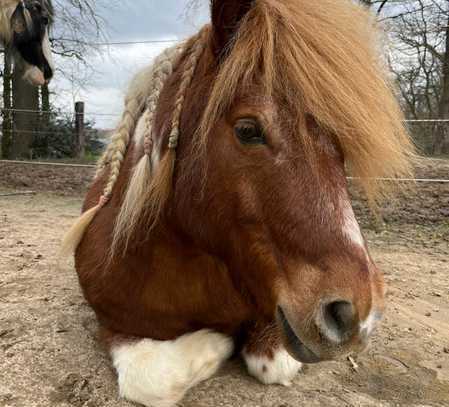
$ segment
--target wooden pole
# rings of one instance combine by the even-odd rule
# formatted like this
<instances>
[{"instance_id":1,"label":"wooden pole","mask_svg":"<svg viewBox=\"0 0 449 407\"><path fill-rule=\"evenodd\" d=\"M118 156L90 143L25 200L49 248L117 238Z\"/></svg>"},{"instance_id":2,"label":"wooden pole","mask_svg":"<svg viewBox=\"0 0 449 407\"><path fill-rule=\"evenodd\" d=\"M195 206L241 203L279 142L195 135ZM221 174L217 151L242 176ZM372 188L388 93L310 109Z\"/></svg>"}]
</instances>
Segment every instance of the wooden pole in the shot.
<instances>
[{"instance_id":1,"label":"wooden pole","mask_svg":"<svg viewBox=\"0 0 449 407\"><path fill-rule=\"evenodd\" d=\"M2 129L3 131L1 143L1 154L4 159L10 158L11 149L13 134L12 130L13 128L13 113L11 112L12 104L12 59L11 52L7 47L4 51L4 61L3 84L3 108L4 106Z\"/></svg>"},{"instance_id":2,"label":"wooden pole","mask_svg":"<svg viewBox=\"0 0 449 407\"><path fill-rule=\"evenodd\" d=\"M77 158L83 158L85 155L85 137L84 120L84 116L85 106L84 102L75 102L75 129L76 137L75 150L75 154Z\"/></svg>"}]
</instances>

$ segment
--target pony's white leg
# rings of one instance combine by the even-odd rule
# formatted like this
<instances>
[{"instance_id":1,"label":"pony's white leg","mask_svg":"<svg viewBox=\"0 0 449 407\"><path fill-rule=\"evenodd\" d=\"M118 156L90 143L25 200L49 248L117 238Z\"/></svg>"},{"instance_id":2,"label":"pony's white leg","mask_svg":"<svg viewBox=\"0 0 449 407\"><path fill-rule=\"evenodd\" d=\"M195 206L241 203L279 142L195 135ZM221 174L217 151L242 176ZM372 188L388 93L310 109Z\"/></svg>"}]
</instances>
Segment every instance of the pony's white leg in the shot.
<instances>
[{"instance_id":1,"label":"pony's white leg","mask_svg":"<svg viewBox=\"0 0 449 407\"><path fill-rule=\"evenodd\" d=\"M250 374L264 384L279 384L285 386L291 386L292 381L302 367L302 364L291 357L283 347L279 347L278 349L273 350L271 355L255 354L248 353L246 349L243 352L243 356Z\"/></svg>"},{"instance_id":2,"label":"pony's white leg","mask_svg":"<svg viewBox=\"0 0 449 407\"><path fill-rule=\"evenodd\" d=\"M278 384L286 386L290 386L294 378L303 365L290 356L283 346L276 325L261 327L257 327L250 333L249 338L242 352L249 373L263 384Z\"/></svg>"},{"instance_id":3,"label":"pony's white leg","mask_svg":"<svg viewBox=\"0 0 449 407\"><path fill-rule=\"evenodd\" d=\"M149 407L171 407L181 400L188 389L202 381L211 377L223 362L231 356L233 349L233 341L228 336L206 330L203 330L188 334L172 341L159 341L147 339L131 342L116 344L110 348L114 366L118 374L118 383L121 396L131 401L137 402Z\"/></svg>"}]
</instances>

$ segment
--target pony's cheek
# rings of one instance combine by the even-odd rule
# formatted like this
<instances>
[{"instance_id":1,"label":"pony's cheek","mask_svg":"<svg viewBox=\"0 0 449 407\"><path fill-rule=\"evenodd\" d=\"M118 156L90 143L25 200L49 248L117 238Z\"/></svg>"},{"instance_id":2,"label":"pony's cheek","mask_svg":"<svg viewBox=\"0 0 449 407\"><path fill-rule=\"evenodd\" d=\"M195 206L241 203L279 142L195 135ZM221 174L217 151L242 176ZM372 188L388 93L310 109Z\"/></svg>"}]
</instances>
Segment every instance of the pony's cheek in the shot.
<instances>
[{"instance_id":1,"label":"pony's cheek","mask_svg":"<svg viewBox=\"0 0 449 407\"><path fill-rule=\"evenodd\" d=\"M26 70L26 71L23 77L23 79L35 86L41 86L45 85L46 81L43 73L39 68L35 67L31 67Z\"/></svg>"}]
</instances>

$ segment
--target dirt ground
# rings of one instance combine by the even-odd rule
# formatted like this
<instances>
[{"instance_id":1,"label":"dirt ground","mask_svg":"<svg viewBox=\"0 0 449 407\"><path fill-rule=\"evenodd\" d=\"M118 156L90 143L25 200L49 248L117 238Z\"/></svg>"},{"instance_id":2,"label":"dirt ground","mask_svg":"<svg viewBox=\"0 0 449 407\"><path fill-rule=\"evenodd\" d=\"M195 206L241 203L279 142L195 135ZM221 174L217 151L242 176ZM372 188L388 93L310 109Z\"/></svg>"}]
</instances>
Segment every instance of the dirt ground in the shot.
<instances>
[{"instance_id":1,"label":"dirt ground","mask_svg":"<svg viewBox=\"0 0 449 407\"><path fill-rule=\"evenodd\" d=\"M346 359L307 367L297 377L292 387L263 386L247 375L241 360L234 360L226 364L216 377L191 390L183 402L182 407L207 407L382 406L449 406L449 184L418 184L414 194L384 206L382 220L374 220L360 201L356 201L355 206L374 258L385 273L389 287L387 313L368 351L356 357L356 368ZM108 358L96 341L96 321L80 292L72 265L57 265L55 256L62 235L78 214L82 197L92 173L90 169L76 169L22 166L0 163L0 194L20 190L34 190L37 195L0 197L0 406L29 407L37 406L118 407L132 405L119 399L115 377ZM418 177L449 178L449 160L428 160L418 169Z\"/></svg>"}]
</instances>

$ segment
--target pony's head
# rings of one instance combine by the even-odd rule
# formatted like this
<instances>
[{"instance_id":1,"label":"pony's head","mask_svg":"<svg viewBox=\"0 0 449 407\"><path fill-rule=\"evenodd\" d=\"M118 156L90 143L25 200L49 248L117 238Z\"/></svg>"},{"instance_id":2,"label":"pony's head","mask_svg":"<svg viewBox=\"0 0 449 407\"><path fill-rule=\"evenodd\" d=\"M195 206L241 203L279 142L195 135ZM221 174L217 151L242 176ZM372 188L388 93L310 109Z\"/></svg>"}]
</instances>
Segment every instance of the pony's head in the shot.
<instances>
[{"instance_id":1,"label":"pony's head","mask_svg":"<svg viewBox=\"0 0 449 407\"><path fill-rule=\"evenodd\" d=\"M348 1L325 0L318 2L290 0L222 1L212 1L212 23L206 47L186 96L181 123L173 192L168 202L170 219L193 242L225 263L236 285L248 302L254 305L259 318L276 319L284 334L285 342L293 356L304 362L320 361L363 348L383 312L384 288L382 275L372 260L352 208L346 177L346 168L359 180L373 203L384 190L373 178L408 175L413 149L401 123L402 115L377 58L373 24L366 12ZM160 103L168 110L180 79L178 72L167 84ZM167 146L169 134L163 130L168 117L160 114L159 129L164 138L155 141L155 145ZM167 154L162 146L161 157Z\"/></svg>"},{"instance_id":2,"label":"pony's head","mask_svg":"<svg viewBox=\"0 0 449 407\"><path fill-rule=\"evenodd\" d=\"M20 58L23 62L25 79L34 85L43 85L51 80L54 72L53 61L48 33L48 29L53 11L50 3L46 0L7 0L0 10L2 14L1 29L1 38L4 43L13 47L16 52L16 57Z\"/></svg>"}]
</instances>

